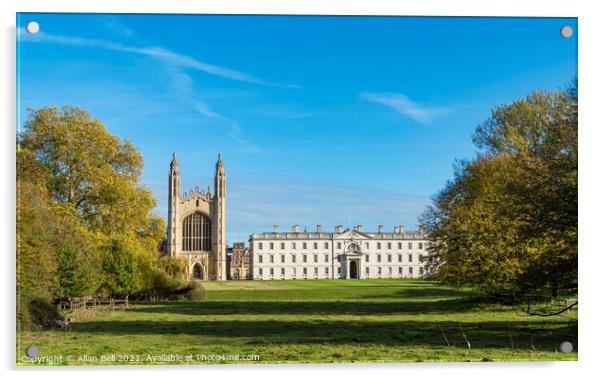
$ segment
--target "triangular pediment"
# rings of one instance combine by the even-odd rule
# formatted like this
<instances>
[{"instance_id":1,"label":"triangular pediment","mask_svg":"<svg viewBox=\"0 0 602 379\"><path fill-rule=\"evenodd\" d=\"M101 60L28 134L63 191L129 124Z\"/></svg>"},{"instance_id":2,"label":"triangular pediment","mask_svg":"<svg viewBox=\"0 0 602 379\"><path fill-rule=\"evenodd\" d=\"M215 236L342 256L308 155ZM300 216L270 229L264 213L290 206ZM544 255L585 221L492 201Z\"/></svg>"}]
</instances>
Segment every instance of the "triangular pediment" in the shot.
<instances>
[{"instance_id":1,"label":"triangular pediment","mask_svg":"<svg viewBox=\"0 0 602 379\"><path fill-rule=\"evenodd\" d=\"M341 233L335 234L334 237L336 239L346 239L359 240L370 239L374 238L371 235L361 232L354 230L348 230Z\"/></svg>"},{"instance_id":2,"label":"triangular pediment","mask_svg":"<svg viewBox=\"0 0 602 379\"><path fill-rule=\"evenodd\" d=\"M359 257L363 255L361 251L353 250L351 251L345 252L344 255L350 257Z\"/></svg>"}]
</instances>

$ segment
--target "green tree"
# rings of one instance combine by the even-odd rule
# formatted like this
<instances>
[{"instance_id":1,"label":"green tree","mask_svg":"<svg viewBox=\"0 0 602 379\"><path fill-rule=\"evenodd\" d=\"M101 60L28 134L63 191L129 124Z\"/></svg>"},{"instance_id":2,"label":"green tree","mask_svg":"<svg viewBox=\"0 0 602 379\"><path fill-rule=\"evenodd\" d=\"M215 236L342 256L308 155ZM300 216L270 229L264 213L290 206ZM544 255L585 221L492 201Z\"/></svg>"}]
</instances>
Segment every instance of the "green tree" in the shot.
<instances>
[{"instance_id":1,"label":"green tree","mask_svg":"<svg viewBox=\"0 0 602 379\"><path fill-rule=\"evenodd\" d=\"M577 290L577 93L576 82L565 91L537 91L523 99L495 108L490 118L477 127L473 141L482 151L474 161L459 163L454 177L436 197L421 218L433 242L430 247L431 254L427 262L443 282L478 285L508 300L516 301L526 294L550 287L555 295L559 288Z\"/></svg>"},{"instance_id":2,"label":"green tree","mask_svg":"<svg viewBox=\"0 0 602 379\"><path fill-rule=\"evenodd\" d=\"M81 246L75 246L63 243L57 250L57 267L56 272L58 283L57 297L61 299L70 299L76 297L83 297L95 293L98 285L97 281L98 275L95 269L98 265L89 252L83 253Z\"/></svg>"},{"instance_id":3,"label":"green tree","mask_svg":"<svg viewBox=\"0 0 602 379\"><path fill-rule=\"evenodd\" d=\"M123 242L118 239L112 239L106 247L102 259L102 290L115 297L120 297L130 295L138 290L139 276L136 259L132 252L128 250L127 246Z\"/></svg>"}]
</instances>

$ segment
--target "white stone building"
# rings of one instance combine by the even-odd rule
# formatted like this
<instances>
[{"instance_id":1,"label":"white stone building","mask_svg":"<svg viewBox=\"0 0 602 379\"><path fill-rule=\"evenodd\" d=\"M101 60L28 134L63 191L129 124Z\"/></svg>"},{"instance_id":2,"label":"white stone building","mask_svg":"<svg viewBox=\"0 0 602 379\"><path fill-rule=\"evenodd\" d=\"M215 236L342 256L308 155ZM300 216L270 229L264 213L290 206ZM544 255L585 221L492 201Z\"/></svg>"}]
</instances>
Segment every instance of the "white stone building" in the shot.
<instances>
[{"instance_id":1,"label":"white stone building","mask_svg":"<svg viewBox=\"0 0 602 379\"><path fill-rule=\"evenodd\" d=\"M299 225L294 225L290 232L279 232L277 224L272 232L252 234L249 239L252 258L252 275L255 280L302 279L354 279L377 278L419 278L427 274L422 258L427 254L426 247L428 242L422 226L418 231L411 232L405 231L403 226L396 226L392 232L385 232L382 225L374 232L363 232L361 224L350 230L337 225L334 232L325 232L318 224L314 232L300 231Z\"/></svg>"}]
</instances>

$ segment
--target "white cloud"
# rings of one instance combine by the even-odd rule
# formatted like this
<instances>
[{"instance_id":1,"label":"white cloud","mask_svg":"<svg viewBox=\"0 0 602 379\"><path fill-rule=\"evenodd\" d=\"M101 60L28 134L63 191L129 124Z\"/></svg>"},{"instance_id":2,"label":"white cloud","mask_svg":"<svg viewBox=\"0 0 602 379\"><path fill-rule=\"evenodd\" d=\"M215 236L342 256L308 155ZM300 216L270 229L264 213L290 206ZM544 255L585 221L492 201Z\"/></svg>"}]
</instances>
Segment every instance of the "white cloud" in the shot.
<instances>
[{"instance_id":1,"label":"white cloud","mask_svg":"<svg viewBox=\"0 0 602 379\"><path fill-rule=\"evenodd\" d=\"M407 116L422 124L428 124L435 118L449 112L450 108L424 106L413 101L405 95L400 93L363 93L359 95L364 100L390 107L402 115Z\"/></svg>"},{"instance_id":2,"label":"white cloud","mask_svg":"<svg viewBox=\"0 0 602 379\"><path fill-rule=\"evenodd\" d=\"M23 30L18 30L22 42L46 42L72 46L95 47L115 51L132 53L146 56L154 58L182 68L191 69L222 77L233 80L267 86L285 88L297 88L297 85L272 82L264 80L242 72L200 61L188 55L180 54L159 46L143 47L132 46L108 40L65 36L48 34L41 32L34 35L30 34Z\"/></svg>"}]
</instances>

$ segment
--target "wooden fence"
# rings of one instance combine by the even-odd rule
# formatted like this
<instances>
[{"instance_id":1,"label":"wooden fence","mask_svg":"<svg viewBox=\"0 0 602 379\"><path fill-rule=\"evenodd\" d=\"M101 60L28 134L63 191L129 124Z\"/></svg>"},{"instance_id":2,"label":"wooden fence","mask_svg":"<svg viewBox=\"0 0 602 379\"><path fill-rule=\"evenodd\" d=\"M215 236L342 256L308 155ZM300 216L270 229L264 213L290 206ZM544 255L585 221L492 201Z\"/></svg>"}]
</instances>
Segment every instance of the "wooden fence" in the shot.
<instances>
[{"instance_id":1,"label":"wooden fence","mask_svg":"<svg viewBox=\"0 0 602 379\"><path fill-rule=\"evenodd\" d=\"M98 299L94 298L90 299L74 299L70 301L59 302L57 306L58 311L65 310L75 311L85 309L91 309L102 306L111 309L126 309L130 307L130 303L128 297L124 299Z\"/></svg>"}]
</instances>

